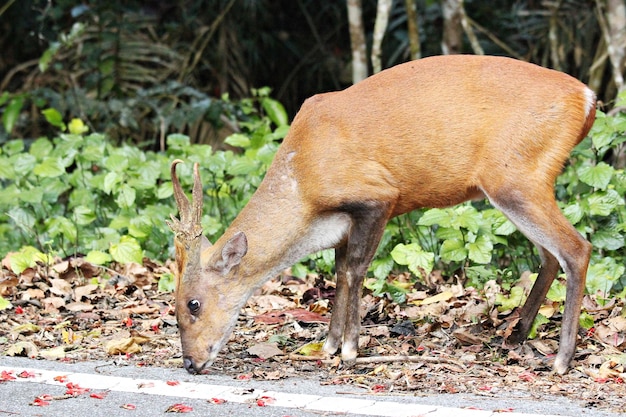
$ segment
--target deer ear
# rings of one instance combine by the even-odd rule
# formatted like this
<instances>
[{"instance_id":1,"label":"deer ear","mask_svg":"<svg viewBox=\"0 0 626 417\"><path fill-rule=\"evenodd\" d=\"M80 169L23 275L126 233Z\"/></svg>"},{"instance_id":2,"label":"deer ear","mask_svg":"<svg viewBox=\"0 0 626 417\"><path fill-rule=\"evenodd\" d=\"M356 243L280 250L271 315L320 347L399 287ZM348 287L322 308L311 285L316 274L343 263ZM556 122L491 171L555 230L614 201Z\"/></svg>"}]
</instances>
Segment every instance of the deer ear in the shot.
<instances>
[{"instance_id":1,"label":"deer ear","mask_svg":"<svg viewBox=\"0 0 626 417\"><path fill-rule=\"evenodd\" d=\"M217 262L216 266L222 274L226 274L234 267L240 264L242 258L247 253L248 245L246 235L242 232L237 232L228 240L222 249L221 254L221 260Z\"/></svg>"}]
</instances>

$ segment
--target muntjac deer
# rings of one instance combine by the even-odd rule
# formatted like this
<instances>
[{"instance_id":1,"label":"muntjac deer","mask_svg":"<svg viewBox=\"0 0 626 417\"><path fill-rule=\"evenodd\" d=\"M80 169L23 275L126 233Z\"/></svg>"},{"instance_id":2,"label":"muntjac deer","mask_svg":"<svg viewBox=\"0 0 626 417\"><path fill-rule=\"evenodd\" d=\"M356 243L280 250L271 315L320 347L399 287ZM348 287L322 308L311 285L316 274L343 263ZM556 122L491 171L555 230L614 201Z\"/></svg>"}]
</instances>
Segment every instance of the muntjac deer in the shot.
<instances>
[{"instance_id":1,"label":"muntjac deer","mask_svg":"<svg viewBox=\"0 0 626 417\"><path fill-rule=\"evenodd\" d=\"M184 368L191 373L199 372L212 363L232 332L243 304L264 282L308 254L327 248L335 248L337 281L335 302L324 351L333 355L341 345L341 359L349 365L356 360L360 325L359 309L363 279L389 219L417 208L450 206L472 199L486 198L501 211L536 245L543 265L508 343L523 342L560 266L567 275L566 303L562 323L559 351L553 369L565 374L575 353L580 312L591 246L562 215L555 200L554 183L573 148L586 136L595 119L595 95L588 87L566 74L508 58L471 56L441 56L405 63L386 70L340 92L316 95L304 102L257 192L214 246L202 235L201 220L203 192L197 163L194 168L194 183L191 203L185 195L175 173L179 159L172 163L171 174L180 220L172 216L178 271L176 294L176 314L182 342Z\"/></svg>"}]
</instances>

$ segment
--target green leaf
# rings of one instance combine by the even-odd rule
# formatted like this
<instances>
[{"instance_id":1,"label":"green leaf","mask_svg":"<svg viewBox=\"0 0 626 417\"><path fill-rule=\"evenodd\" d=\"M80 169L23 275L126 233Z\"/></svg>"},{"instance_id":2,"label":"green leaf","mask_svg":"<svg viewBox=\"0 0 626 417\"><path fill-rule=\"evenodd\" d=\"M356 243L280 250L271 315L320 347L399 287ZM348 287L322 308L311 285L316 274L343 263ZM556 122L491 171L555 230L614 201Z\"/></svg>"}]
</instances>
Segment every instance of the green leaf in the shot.
<instances>
[{"instance_id":1,"label":"green leaf","mask_svg":"<svg viewBox=\"0 0 626 417\"><path fill-rule=\"evenodd\" d=\"M584 215L584 210L579 202L569 203L563 210L563 213L568 220L574 225L577 225L582 219Z\"/></svg>"},{"instance_id":2,"label":"green leaf","mask_svg":"<svg viewBox=\"0 0 626 417\"><path fill-rule=\"evenodd\" d=\"M461 227L466 229L474 233L477 233L480 227L481 215L475 208L469 205L458 206L453 209L456 215L453 220L451 226L457 228Z\"/></svg>"},{"instance_id":3,"label":"green leaf","mask_svg":"<svg viewBox=\"0 0 626 417\"><path fill-rule=\"evenodd\" d=\"M500 211L495 209L489 209L484 211L483 212L483 218L491 225L491 229L494 234L501 236L508 236L515 232L517 229L513 223Z\"/></svg>"},{"instance_id":4,"label":"green leaf","mask_svg":"<svg viewBox=\"0 0 626 417\"><path fill-rule=\"evenodd\" d=\"M469 259L477 263L482 264L488 264L491 260L492 256L493 246L492 242L485 236L478 236L475 242L468 243L467 247L468 251L468 255Z\"/></svg>"},{"instance_id":5,"label":"green leaf","mask_svg":"<svg viewBox=\"0 0 626 417\"><path fill-rule=\"evenodd\" d=\"M129 234L134 237L139 238L144 238L149 237L152 230L152 224L147 217L143 216L139 216L131 219L128 229Z\"/></svg>"},{"instance_id":6,"label":"green leaf","mask_svg":"<svg viewBox=\"0 0 626 417\"><path fill-rule=\"evenodd\" d=\"M24 202L32 204L39 204L43 201L44 190L39 187L35 187L37 188L32 188L28 190L22 190L19 194L19 199Z\"/></svg>"},{"instance_id":7,"label":"green leaf","mask_svg":"<svg viewBox=\"0 0 626 417\"><path fill-rule=\"evenodd\" d=\"M599 162L596 166L584 166L577 171L581 181L597 189L603 190L607 188L615 171L613 167L603 162Z\"/></svg>"},{"instance_id":8,"label":"green leaf","mask_svg":"<svg viewBox=\"0 0 626 417\"><path fill-rule=\"evenodd\" d=\"M262 106L273 123L278 126L283 126L288 124L288 118L287 113L283 105L279 102L270 98L266 97L261 100Z\"/></svg>"},{"instance_id":9,"label":"green leaf","mask_svg":"<svg viewBox=\"0 0 626 417\"><path fill-rule=\"evenodd\" d=\"M142 249L137 240L129 236L122 236L119 243L111 243L109 251L114 261L123 264L134 262L141 264L143 259Z\"/></svg>"},{"instance_id":10,"label":"green leaf","mask_svg":"<svg viewBox=\"0 0 626 417\"><path fill-rule=\"evenodd\" d=\"M171 181L166 181L159 185L157 189L156 194L157 199L163 200L164 199L169 199L173 194L173 187Z\"/></svg>"},{"instance_id":11,"label":"green leaf","mask_svg":"<svg viewBox=\"0 0 626 417\"><path fill-rule=\"evenodd\" d=\"M20 177L25 177L33 171L37 163L36 157L32 155L24 153L13 155L10 159L11 163L16 174Z\"/></svg>"},{"instance_id":12,"label":"green leaf","mask_svg":"<svg viewBox=\"0 0 626 417\"><path fill-rule=\"evenodd\" d=\"M181 150L185 148L190 146L190 140L189 136L181 134L171 134L166 137L167 148L174 150Z\"/></svg>"},{"instance_id":13,"label":"green leaf","mask_svg":"<svg viewBox=\"0 0 626 417\"><path fill-rule=\"evenodd\" d=\"M21 139L17 139L15 140L11 140L4 144L2 148L4 152L8 155L14 155L23 151L24 149L24 141Z\"/></svg>"},{"instance_id":14,"label":"green leaf","mask_svg":"<svg viewBox=\"0 0 626 417\"><path fill-rule=\"evenodd\" d=\"M550 322L550 320L540 313L538 313L534 320L530 330L529 333L528 338L533 339L537 337L538 328L541 326Z\"/></svg>"},{"instance_id":15,"label":"green leaf","mask_svg":"<svg viewBox=\"0 0 626 417\"><path fill-rule=\"evenodd\" d=\"M599 293L603 298L607 295L613 286L625 272L626 266L618 264L613 258L604 257L600 262L592 262L588 270L586 284L587 293L594 295Z\"/></svg>"},{"instance_id":16,"label":"green leaf","mask_svg":"<svg viewBox=\"0 0 626 417\"><path fill-rule=\"evenodd\" d=\"M77 225L82 225L82 226L90 224L95 221L97 217L94 211L88 207L80 205L74 208L74 219Z\"/></svg>"},{"instance_id":17,"label":"green leaf","mask_svg":"<svg viewBox=\"0 0 626 417\"><path fill-rule=\"evenodd\" d=\"M594 327L594 317L588 313L583 311L580 316L579 319L579 323L580 327L586 330L588 330Z\"/></svg>"},{"instance_id":18,"label":"green leaf","mask_svg":"<svg viewBox=\"0 0 626 417\"><path fill-rule=\"evenodd\" d=\"M10 301L0 296L0 311L12 308L13 306L10 302Z\"/></svg>"},{"instance_id":19,"label":"green leaf","mask_svg":"<svg viewBox=\"0 0 626 417\"><path fill-rule=\"evenodd\" d=\"M394 260L392 256L388 256L383 258L377 258L373 260L369 268L369 269L377 279L384 279L388 277L392 270L394 265Z\"/></svg>"},{"instance_id":20,"label":"green leaf","mask_svg":"<svg viewBox=\"0 0 626 417\"><path fill-rule=\"evenodd\" d=\"M31 268L35 266L37 262L41 262L45 264L49 263L51 259L47 256L35 248L31 246L25 246L17 253L12 254L10 258L10 262L11 270L16 274L20 274L28 268Z\"/></svg>"},{"instance_id":21,"label":"green leaf","mask_svg":"<svg viewBox=\"0 0 626 417\"><path fill-rule=\"evenodd\" d=\"M614 190L608 189L610 190L596 192L588 196L587 201L589 208L589 214L596 216L608 216L620 205L624 205L624 199Z\"/></svg>"},{"instance_id":22,"label":"green leaf","mask_svg":"<svg viewBox=\"0 0 626 417\"><path fill-rule=\"evenodd\" d=\"M134 205L136 197L136 193L135 189L126 184L123 184L118 191L118 194L116 200L117 204L122 208L130 208Z\"/></svg>"},{"instance_id":23,"label":"green leaf","mask_svg":"<svg viewBox=\"0 0 626 417\"><path fill-rule=\"evenodd\" d=\"M24 103L24 99L21 95L17 97L13 98L5 108L2 117L2 121L4 129L10 135L18 119L22 109Z\"/></svg>"},{"instance_id":24,"label":"green leaf","mask_svg":"<svg viewBox=\"0 0 626 417\"><path fill-rule=\"evenodd\" d=\"M256 161L245 157L241 157L233 161L231 165L227 169L228 173L232 175L247 175L257 170L258 166Z\"/></svg>"},{"instance_id":25,"label":"green leaf","mask_svg":"<svg viewBox=\"0 0 626 417\"><path fill-rule=\"evenodd\" d=\"M108 170L112 172L122 173L128 170L129 164L129 158L127 154L123 154L121 150L117 150L117 153L109 155L104 161L104 165Z\"/></svg>"},{"instance_id":26,"label":"green leaf","mask_svg":"<svg viewBox=\"0 0 626 417\"><path fill-rule=\"evenodd\" d=\"M566 286L560 279L555 279L552 283L548 292L546 298L552 301L561 303L565 301L566 297ZM536 280L537 274L533 274L536 276L534 277Z\"/></svg>"},{"instance_id":27,"label":"green leaf","mask_svg":"<svg viewBox=\"0 0 626 417\"><path fill-rule=\"evenodd\" d=\"M104 265L110 262L112 258L111 257L110 255L102 251L94 250L92 250L86 255L85 260L90 263L97 265Z\"/></svg>"},{"instance_id":28,"label":"green leaf","mask_svg":"<svg viewBox=\"0 0 626 417\"><path fill-rule=\"evenodd\" d=\"M290 129L290 125L284 125L276 127L272 135L274 141L282 139L286 137Z\"/></svg>"},{"instance_id":29,"label":"green leaf","mask_svg":"<svg viewBox=\"0 0 626 417\"><path fill-rule=\"evenodd\" d=\"M427 210L419 220L418 225L430 226L434 225L438 225L442 227L451 227L451 217L450 212L446 209L441 209L436 208Z\"/></svg>"},{"instance_id":30,"label":"green leaf","mask_svg":"<svg viewBox=\"0 0 626 417\"><path fill-rule=\"evenodd\" d=\"M306 275L310 272L308 268L301 263L295 263L291 268L291 274L296 277L301 279L306 277Z\"/></svg>"},{"instance_id":31,"label":"green leaf","mask_svg":"<svg viewBox=\"0 0 626 417\"><path fill-rule=\"evenodd\" d=\"M162 292L167 293L173 292L175 289L175 279L173 274L169 273L166 273L160 276L158 283L158 291Z\"/></svg>"},{"instance_id":32,"label":"green leaf","mask_svg":"<svg viewBox=\"0 0 626 417\"><path fill-rule=\"evenodd\" d=\"M70 122L68 128L68 129L71 134L75 134L79 135L87 133L89 129L84 123L81 119L75 118L73 118Z\"/></svg>"},{"instance_id":33,"label":"green leaf","mask_svg":"<svg viewBox=\"0 0 626 417\"><path fill-rule=\"evenodd\" d=\"M523 287L515 286L511 288L509 296L500 293L496 295L495 304L498 305L498 311L502 312L506 311L510 311L522 305L525 299Z\"/></svg>"},{"instance_id":34,"label":"green leaf","mask_svg":"<svg viewBox=\"0 0 626 417\"><path fill-rule=\"evenodd\" d=\"M413 274L420 277L428 275L432 270L434 266L434 253L424 251L417 243L413 243L406 245L401 243L395 246L391 253L393 260L400 265L406 265Z\"/></svg>"},{"instance_id":35,"label":"green leaf","mask_svg":"<svg viewBox=\"0 0 626 417\"><path fill-rule=\"evenodd\" d=\"M448 239L443 242L440 249L440 253L441 259L447 262L461 262L465 260L468 256L468 252L463 241L458 239Z\"/></svg>"},{"instance_id":36,"label":"green leaf","mask_svg":"<svg viewBox=\"0 0 626 417\"><path fill-rule=\"evenodd\" d=\"M112 171L106 174L104 178L103 187L103 191L108 194L111 194L112 191L116 189L116 185L122 182L124 178L122 173Z\"/></svg>"},{"instance_id":37,"label":"green leaf","mask_svg":"<svg viewBox=\"0 0 626 417\"><path fill-rule=\"evenodd\" d=\"M62 131L66 131L66 126L63 120L61 113L57 110L53 108L43 109L42 113L47 121L52 125L58 128Z\"/></svg>"},{"instance_id":38,"label":"green leaf","mask_svg":"<svg viewBox=\"0 0 626 417\"><path fill-rule=\"evenodd\" d=\"M33 173L41 177L46 177L51 178L58 177L62 175L66 172L62 160L56 157L46 157L40 164L36 165L33 169Z\"/></svg>"},{"instance_id":39,"label":"green leaf","mask_svg":"<svg viewBox=\"0 0 626 417\"><path fill-rule=\"evenodd\" d=\"M53 146L49 139L45 138L39 138L32 144L29 150L29 153L37 158L37 160L42 160L46 157L50 156L53 149Z\"/></svg>"},{"instance_id":40,"label":"green leaf","mask_svg":"<svg viewBox=\"0 0 626 417\"><path fill-rule=\"evenodd\" d=\"M608 229L599 229L591 235L591 242L594 248L610 250L616 250L620 249L625 246L626 235L615 229Z\"/></svg>"},{"instance_id":41,"label":"green leaf","mask_svg":"<svg viewBox=\"0 0 626 417\"><path fill-rule=\"evenodd\" d=\"M244 148L246 148L250 146L250 139L247 135L239 133L235 133L227 137L224 141L226 143L232 146Z\"/></svg>"},{"instance_id":42,"label":"green leaf","mask_svg":"<svg viewBox=\"0 0 626 417\"><path fill-rule=\"evenodd\" d=\"M55 237L61 235L68 239L71 242L75 242L77 237L77 229L75 224L68 219L60 216L56 216L48 219L45 222L46 227L51 237Z\"/></svg>"},{"instance_id":43,"label":"green leaf","mask_svg":"<svg viewBox=\"0 0 626 417\"><path fill-rule=\"evenodd\" d=\"M457 240L464 241L464 236L462 231L458 229L450 227L440 227L436 229L435 235L438 239L443 241L448 240Z\"/></svg>"}]
</instances>

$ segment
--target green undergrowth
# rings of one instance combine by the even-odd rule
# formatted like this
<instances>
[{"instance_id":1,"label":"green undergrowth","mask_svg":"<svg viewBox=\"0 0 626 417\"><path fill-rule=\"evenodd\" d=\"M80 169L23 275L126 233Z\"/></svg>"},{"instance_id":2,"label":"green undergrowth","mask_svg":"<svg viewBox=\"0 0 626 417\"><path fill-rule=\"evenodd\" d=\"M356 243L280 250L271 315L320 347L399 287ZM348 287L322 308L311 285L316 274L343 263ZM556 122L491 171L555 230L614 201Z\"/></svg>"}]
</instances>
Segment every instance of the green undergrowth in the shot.
<instances>
[{"instance_id":1,"label":"green undergrowth","mask_svg":"<svg viewBox=\"0 0 626 417\"><path fill-rule=\"evenodd\" d=\"M169 169L171 161L178 158L187 162L179 166L179 175L184 189L191 189L193 162L199 162L205 191L203 225L206 236L213 241L219 237L255 191L288 129L286 113L280 104L261 91L254 99L240 103L247 118L239 123L242 130L226 139L226 143L237 150L214 150L208 145L193 145L187 136L175 134L166 137L166 152L150 152L131 145L115 146L102 134L88 132L82 121L75 119L65 124L54 109L44 110L45 118L61 131L55 137L30 140L17 139L6 142L0 149L0 255L3 259L8 252L19 252L10 258L13 271L18 273L37 262L46 262L52 255L65 257L81 255L94 264L141 262L144 257L160 261L173 257L173 235L164 222L175 210ZM409 271L415 281L423 281L434 269L446 276L459 275L469 285L481 288L487 281L496 280L509 289L524 270L538 271L539 260L533 247L497 209L482 201L463 204L452 208L419 210L392 220L386 228L377 256L370 267L368 287L377 294L386 294L401 303L410 285L389 278L393 272ZM556 187L559 204L566 216L594 246L587 284L587 292L607 298L623 290L626 285L625 263L626 215L626 172L616 168L626 140L626 115L608 116L600 112L591 133L574 151ZM327 250L310 256L292 268L294 275L303 275L311 271L332 274L334 269L334 252ZM562 280L557 280L549 296L560 302L564 293ZM511 291L511 298L498 300L502 306L519 302Z\"/></svg>"}]
</instances>

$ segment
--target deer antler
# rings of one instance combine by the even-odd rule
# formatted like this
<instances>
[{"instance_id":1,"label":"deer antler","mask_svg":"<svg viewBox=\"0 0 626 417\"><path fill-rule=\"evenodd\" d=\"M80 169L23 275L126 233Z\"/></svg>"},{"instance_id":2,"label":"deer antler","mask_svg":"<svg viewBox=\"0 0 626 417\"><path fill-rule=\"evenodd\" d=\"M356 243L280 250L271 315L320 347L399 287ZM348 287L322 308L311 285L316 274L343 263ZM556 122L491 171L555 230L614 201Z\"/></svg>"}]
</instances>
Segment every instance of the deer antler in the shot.
<instances>
[{"instance_id":1,"label":"deer antler","mask_svg":"<svg viewBox=\"0 0 626 417\"><path fill-rule=\"evenodd\" d=\"M171 163L171 175L174 193L175 198L180 216L180 220L176 218L172 213L171 217L171 221L165 221L176 235L179 240L188 241L192 241L198 238L202 235L202 229L201 222L203 198L202 193L202 186L199 171L199 163L194 163L194 183L191 204L183 191L176 173L176 165L184 161L177 159Z\"/></svg>"}]
</instances>

